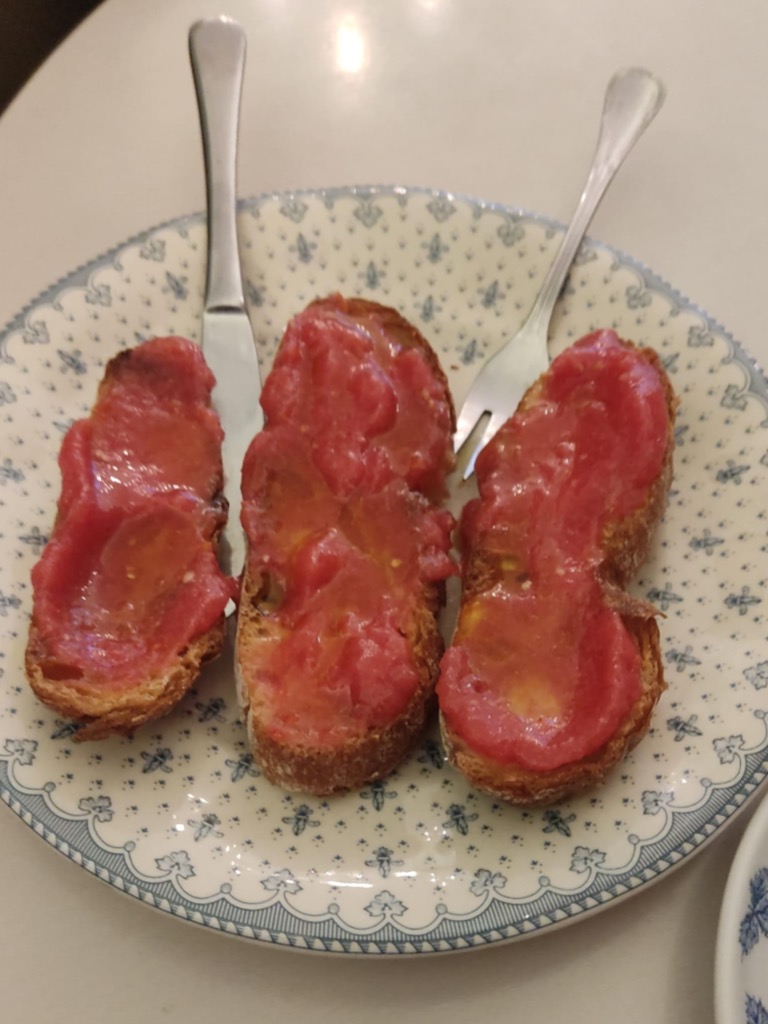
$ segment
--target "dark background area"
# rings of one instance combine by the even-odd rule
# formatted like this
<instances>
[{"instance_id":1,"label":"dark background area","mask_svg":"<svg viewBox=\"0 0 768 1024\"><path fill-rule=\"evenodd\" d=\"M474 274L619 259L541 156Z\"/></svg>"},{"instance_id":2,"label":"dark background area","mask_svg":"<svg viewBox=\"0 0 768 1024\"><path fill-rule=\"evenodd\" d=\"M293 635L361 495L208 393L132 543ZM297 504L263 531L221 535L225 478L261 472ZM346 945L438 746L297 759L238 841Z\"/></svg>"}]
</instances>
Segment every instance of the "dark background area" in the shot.
<instances>
[{"instance_id":1,"label":"dark background area","mask_svg":"<svg viewBox=\"0 0 768 1024\"><path fill-rule=\"evenodd\" d=\"M22 86L45 59L72 30L94 9L98 6L101 0L0 0L0 114L4 110Z\"/></svg>"}]
</instances>

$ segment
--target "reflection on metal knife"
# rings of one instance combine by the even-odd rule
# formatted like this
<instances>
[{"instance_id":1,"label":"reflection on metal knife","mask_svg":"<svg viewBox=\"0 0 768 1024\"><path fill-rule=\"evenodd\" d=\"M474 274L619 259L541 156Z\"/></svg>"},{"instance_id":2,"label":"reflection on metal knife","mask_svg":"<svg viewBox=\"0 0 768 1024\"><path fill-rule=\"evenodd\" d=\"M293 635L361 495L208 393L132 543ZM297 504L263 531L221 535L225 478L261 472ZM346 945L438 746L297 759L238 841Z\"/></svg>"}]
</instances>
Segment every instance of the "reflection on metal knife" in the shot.
<instances>
[{"instance_id":1,"label":"reflection on metal knife","mask_svg":"<svg viewBox=\"0 0 768 1024\"><path fill-rule=\"evenodd\" d=\"M195 23L189 33L189 47L201 122L207 189L208 237L208 261L205 305L202 328L202 349L217 382L213 392L213 404L221 419L225 435L222 450L225 495L229 504L229 517L222 544L221 559L224 570L236 576L242 571L245 558L245 542L240 520L242 462L249 443L263 425L263 413L259 402L261 383L258 356L244 298L236 224L236 167L239 108L246 48L244 30L231 19L221 17Z\"/></svg>"}]
</instances>

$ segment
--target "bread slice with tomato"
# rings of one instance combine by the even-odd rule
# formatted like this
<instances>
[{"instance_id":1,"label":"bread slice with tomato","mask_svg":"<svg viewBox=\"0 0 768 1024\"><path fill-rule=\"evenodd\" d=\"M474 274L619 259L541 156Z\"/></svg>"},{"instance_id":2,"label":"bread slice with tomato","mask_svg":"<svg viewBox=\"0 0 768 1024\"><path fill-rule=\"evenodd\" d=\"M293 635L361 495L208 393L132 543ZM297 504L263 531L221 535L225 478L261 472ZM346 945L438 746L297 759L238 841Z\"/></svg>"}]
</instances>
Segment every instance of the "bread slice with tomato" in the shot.
<instances>
[{"instance_id":1,"label":"bread slice with tomato","mask_svg":"<svg viewBox=\"0 0 768 1024\"><path fill-rule=\"evenodd\" d=\"M219 654L225 635L224 607L233 593L233 582L222 574L217 563L217 540L227 514L222 496L221 425L209 401L214 380L197 346L184 338L155 338L114 357L108 364L89 417L76 421L66 433L59 455L62 484L52 535L32 573L33 603L25 661L27 677L38 698L61 715L81 723L76 739L97 739L113 734L130 734L141 725L168 712L194 684L204 663Z\"/></svg>"},{"instance_id":2,"label":"bread slice with tomato","mask_svg":"<svg viewBox=\"0 0 768 1024\"><path fill-rule=\"evenodd\" d=\"M400 763L420 734L430 709L443 643L436 619L444 598L444 580L457 571L450 555L452 517L441 506L452 461L453 408L447 382L435 355L423 336L395 310L370 301L333 295L311 304L288 324L262 394L267 426L251 445L243 467L243 524L249 545L238 614L236 668L240 698L254 755L266 778L282 787L320 795L350 789L387 774Z\"/></svg>"},{"instance_id":3,"label":"bread slice with tomato","mask_svg":"<svg viewBox=\"0 0 768 1024\"><path fill-rule=\"evenodd\" d=\"M647 731L654 708L665 687L656 610L626 590L648 554L664 510L671 477L676 398L656 352L621 340L613 331L598 331L570 346L526 393L515 414L477 458L476 469L479 497L464 508L460 525L463 594L456 632L442 662L438 693L442 734L449 759L476 787L522 806L550 803L599 784Z\"/></svg>"}]
</instances>

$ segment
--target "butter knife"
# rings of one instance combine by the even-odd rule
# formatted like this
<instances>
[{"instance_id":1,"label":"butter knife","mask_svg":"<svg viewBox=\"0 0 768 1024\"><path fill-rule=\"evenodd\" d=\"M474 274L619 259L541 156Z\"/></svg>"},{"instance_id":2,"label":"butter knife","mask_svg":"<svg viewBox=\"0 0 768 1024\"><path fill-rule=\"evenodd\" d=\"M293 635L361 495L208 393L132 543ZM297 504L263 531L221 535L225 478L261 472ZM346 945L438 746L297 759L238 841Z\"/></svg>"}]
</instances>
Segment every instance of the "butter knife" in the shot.
<instances>
[{"instance_id":1,"label":"butter knife","mask_svg":"<svg viewBox=\"0 0 768 1024\"><path fill-rule=\"evenodd\" d=\"M222 449L224 493L229 505L229 514L220 549L221 568L238 577L245 563L245 540L240 520L241 500L241 472L244 455L254 435L263 428L263 413L260 405L261 381L256 345L244 298L236 222L236 171L239 110L245 61L246 43L243 28L230 18L220 17L194 23L189 34L189 50L200 117L207 191L208 255L205 301L202 322L202 349L207 363L217 380L211 397L225 433Z\"/></svg>"}]
</instances>

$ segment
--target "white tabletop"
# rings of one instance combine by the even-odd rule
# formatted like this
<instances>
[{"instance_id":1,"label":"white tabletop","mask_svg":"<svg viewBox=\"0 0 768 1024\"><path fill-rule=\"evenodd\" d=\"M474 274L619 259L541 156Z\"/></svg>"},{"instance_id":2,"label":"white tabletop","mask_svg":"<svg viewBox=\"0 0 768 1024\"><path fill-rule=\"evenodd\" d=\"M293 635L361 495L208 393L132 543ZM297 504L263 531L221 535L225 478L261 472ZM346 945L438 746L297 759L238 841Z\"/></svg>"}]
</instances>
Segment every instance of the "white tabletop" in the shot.
<instances>
[{"instance_id":1,"label":"white tabletop","mask_svg":"<svg viewBox=\"0 0 768 1024\"><path fill-rule=\"evenodd\" d=\"M668 102L602 205L590 233L650 266L727 327L765 367L768 362L764 309L768 241L768 136L766 129L768 7L760 0L711 5L685 0L545 2L541 0L313 0L108 0L51 58L0 119L1 324L60 276L146 227L203 208L204 198L197 116L187 56L187 29L197 17L225 12L239 19L249 31L249 57L242 115L240 191L244 196L279 189L347 184L423 184L518 206L568 220L591 155L604 87L615 68L646 65L666 81ZM655 1022L713 1022L712 977L717 918L728 869L747 819L746 813L680 870L604 913L537 938L456 956L349 960L285 952L180 923L112 890L49 848L10 812L0 814L0 897L4 937L0 989L8 1020L97 1022L238 1020L391 1021L541 1020ZM359 72L341 68L336 40L344 20L358 30L365 50Z\"/></svg>"}]
</instances>

